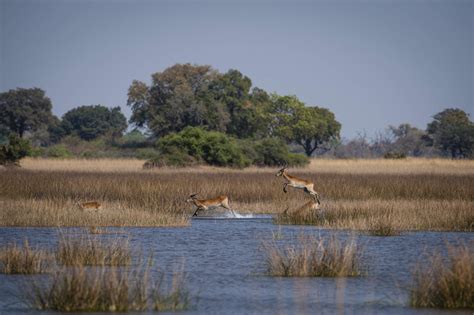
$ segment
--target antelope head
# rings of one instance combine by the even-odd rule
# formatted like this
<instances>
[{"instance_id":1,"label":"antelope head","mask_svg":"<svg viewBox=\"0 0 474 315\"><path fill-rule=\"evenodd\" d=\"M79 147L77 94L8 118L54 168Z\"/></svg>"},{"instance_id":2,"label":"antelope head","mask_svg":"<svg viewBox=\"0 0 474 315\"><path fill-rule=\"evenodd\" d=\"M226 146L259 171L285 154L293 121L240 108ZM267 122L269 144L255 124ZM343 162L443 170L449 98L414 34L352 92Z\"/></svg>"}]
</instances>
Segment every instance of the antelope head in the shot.
<instances>
[{"instance_id":1,"label":"antelope head","mask_svg":"<svg viewBox=\"0 0 474 315\"><path fill-rule=\"evenodd\" d=\"M288 167L285 166L285 167L279 170L279 171L274 175L278 177L283 175L287 169Z\"/></svg>"},{"instance_id":2,"label":"antelope head","mask_svg":"<svg viewBox=\"0 0 474 315\"><path fill-rule=\"evenodd\" d=\"M197 199L197 193L193 193L195 194L191 194L186 201L186 202L190 203Z\"/></svg>"}]
</instances>

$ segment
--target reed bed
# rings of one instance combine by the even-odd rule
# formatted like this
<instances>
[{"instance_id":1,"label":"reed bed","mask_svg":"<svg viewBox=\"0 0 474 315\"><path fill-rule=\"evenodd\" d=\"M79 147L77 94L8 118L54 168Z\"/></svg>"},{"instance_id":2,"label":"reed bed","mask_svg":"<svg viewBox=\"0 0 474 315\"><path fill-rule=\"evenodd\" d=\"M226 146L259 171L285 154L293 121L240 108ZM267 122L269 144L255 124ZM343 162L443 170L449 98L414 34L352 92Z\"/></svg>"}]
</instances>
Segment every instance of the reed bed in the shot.
<instances>
[{"instance_id":1,"label":"reed bed","mask_svg":"<svg viewBox=\"0 0 474 315\"><path fill-rule=\"evenodd\" d=\"M362 251L361 247L353 240L342 242L334 235L326 239L306 236L299 236L296 244L290 245L282 246L275 242L268 243L264 243L263 247L265 252L267 269L268 274L273 276L290 277L340 277L361 276L360 258Z\"/></svg>"},{"instance_id":2,"label":"reed bed","mask_svg":"<svg viewBox=\"0 0 474 315\"><path fill-rule=\"evenodd\" d=\"M474 202L463 200L434 200L430 199L408 200L393 200L371 199L369 200L331 200L326 202L319 211L301 213L285 214L281 213L274 217L275 224L286 224L315 225L327 228L360 230L373 235L383 236L398 235L401 231L420 230L445 231L474 231Z\"/></svg>"},{"instance_id":3,"label":"reed bed","mask_svg":"<svg viewBox=\"0 0 474 315\"><path fill-rule=\"evenodd\" d=\"M129 246L129 242L128 238L105 238L93 236L88 234L79 236L68 234L66 235L61 235L59 240L58 249L56 256L59 263L66 266L91 266L95 265L104 266L119 266L130 265L132 258L132 254Z\"/></svg>"},{"instance_id":4,"label":"reed bed","mask_svg":"<svg viewBox=\"0 0 474 315\"><path fill-rule=\"evenodd\" d=\"M19 246L14 243L5 245L0 248L0 273L7 274L39 274L48 272L51 268L54 261L54 257L53 254L45 250L35 249L31 248L27 240L24 240L23 246Z\"/></svg>"},{"instance_id":5,"label":"reed bed","mask_svg":"<svg viewBox=\"0 0 474 315\"><path fill-rule=\"evenodd\" d=\"M410 306L417 307L450 308L465 308L474 309L474 260L473 243L468 245L464 244L448 247L448 259L438 252L432 254L428 259L428 263L424 262L419 264L415 269L414 274L414 283L410 295Z\"/></svg>"},{"instance_id":6,"label":"reed bed","mask_svg":"<svg viewBox=\"0 0 474 315\"><path fill-rule=\"evenodd\" d=\"M30 281L27 288L26 300L31 307L40 310L51 310L65 312L120 312L153 310L157 311L182 310L189 308L190 298L186 285L184 273L173 273L172 285L166 286L163 274L154 279L150 274L150 263L145 266L136 269L124 269L107 267L103 266L90 268L79 265L72 268L60 268L53 273L48 280L42 282Z\"/></svg>"},{"instance_id":7,"label":"reed bed","mask_svg":"<svg viewBox=\"0 0 474 315\"><path fill-rule=\"evenodd\" d=\"M205 167L189 169L158 169L150 171L136 169L136 160L130 161L129 170L124 165L129 160L38 160L26 159L22 169L1 171L0 188L0 226L181 226L189 224L189 217L193 212L192 206L184 202L191 193L199 193L198 197L209 198L221 194L229 195L231 207L239 212L268 213L280 213L287 207L298 206L309 197L302 191L290 188L287 194L282 192L283 180L274 176L278 169L254 168L239 170ZM314 181L316 189L321 195L321 207L326 216L299 220L294 219L291 224L315 224L327 227L367 230L376 222L389 218L394 230L426 230L469 231L473 229L473 217L471 210L474 206L474 161L432 160L422 159L402 161L372 160L314 160L308 169L291 169L289 173ZM99 201L104 207L96 212L81 211L75 202Z\"/></svg>"}]
</instances>

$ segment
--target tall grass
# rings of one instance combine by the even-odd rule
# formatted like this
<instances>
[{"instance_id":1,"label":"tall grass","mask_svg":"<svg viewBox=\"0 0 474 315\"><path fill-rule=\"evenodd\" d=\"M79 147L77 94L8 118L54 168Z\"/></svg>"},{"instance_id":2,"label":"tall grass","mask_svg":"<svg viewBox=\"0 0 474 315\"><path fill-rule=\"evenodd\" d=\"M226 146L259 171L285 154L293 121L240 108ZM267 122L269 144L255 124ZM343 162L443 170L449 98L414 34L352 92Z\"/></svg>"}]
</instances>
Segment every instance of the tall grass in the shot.
<instances>
[{"instance_id":1,"label":"tall grass","mask_svg":"<svg viewBox=\"0 0 474 315\"><path fill-rule=\"evenodd\" d=\"M448 257L446 260L439 252L431 255L428 260L418 264L414 272L414 282L410 297L410 304L414 307L457 308L467 308L474 309L474 251L473 251L472 243L468 245L464 244L448 247Z\"/></svg>"},{"instance_id":2,"label":"tall grass","mask_svg":"<svg viewBox=\"0 0 474 315\"><path fill-rule=\"evenodd\" d=\"M78 236L64 234L60 236L57 254L56 254L58 262L67 266L88 266L94 265L121 266L131 264L132 255L129 246L129 242L128 238L120 238L106 239L88 234L79 236Z\"/></svg>"},{"instance_id":3,"label":"tall grass","mask_svg":"<svg viewBox=\"0 0 474 315\"><path fill-rule=\"evenodd\" d=\"M51 275L47 281L41 283L33 281L29 283L26 296L28 304L35 309L68 312L118 312L156 310L162 311L171 310L182 310L189 307L190 299L185 283L185 276L181 272L173 275L172 286L166 287L163 273L155 280L150 275L150 264L137 269L124 269L103 266L90 268L79 265L72 268L61 268Z\"/></svg>"},{"instance_id":4,"label":"tall grass","mask_svg":"<svg viewBox=\"0 0 474 315\"><path fill-rule=\"evenodd\" d=\"M334 235L327 239L321 238L299 236L297 244L282 247L275 242L265 243L263 247L266 255L266 262L268 274L273 276L294 277L338 277L357 276L361 275L360 264L361 247L353 240L342 242Z\"/></svg>"},{"instance_id":5,"label":"tall grass","mask_svg":"<svg viewBox=\"0 0 474 315\"><path fill-rule=\"evenodd\" d=\"M0 273L9 274L36 274L48 272L52 266L54 259L52 253L45 250L35 249L31 248L27 240L25 240L23 246L19 246L14 243L5 245L0 248Z\"/></svg>"},{"instance_id":6,"label":"tall grass","mask_svg":"<svg viewBox=\"0 0 474 315\"><path fill-rule=\"evenodd\" d=\"M307 196L303 191L290 188L287 194L282 192L283 180L274 176L276 169L262 168L252 168L240 171L219 168L201 167L194 169L161 169L150 171L125 169L125 160L116 161L105 160L110 165L101 170L104 160L58 161L60 166L56 168L54 162L41 160L26 160L25 169L3 170L0 182L0 226L180 226L189 224L189 217L194 210L184 201L189 194L198 192L203 198L224 194L229 195L232 208L240 212L269 213L280 213L287 207L297 207ZM474 217L471 210L474 206L474 167L474 162L462 161L428 160L424 159L403 161L348 161L314 160L308 169L291 169L290 173L313 181L317 190L321 195L321 207L326 216L308 217L287 222L293 224L314 224L329 227L369 230L371 222L389 218L394 229L471 231L474 227ZM75 201L99 201L105 207L96 213L81 211L75 205Z\"/></svg>"}]
</instances>

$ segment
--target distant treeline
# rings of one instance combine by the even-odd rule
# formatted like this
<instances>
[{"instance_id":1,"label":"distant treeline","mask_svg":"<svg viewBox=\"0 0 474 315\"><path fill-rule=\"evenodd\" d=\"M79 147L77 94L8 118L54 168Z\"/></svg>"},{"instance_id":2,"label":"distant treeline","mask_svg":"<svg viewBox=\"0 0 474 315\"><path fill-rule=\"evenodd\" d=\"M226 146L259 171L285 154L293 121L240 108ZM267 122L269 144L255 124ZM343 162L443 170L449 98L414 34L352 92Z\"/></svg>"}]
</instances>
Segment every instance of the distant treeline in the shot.
<instances>
[{"instance_id":1,"label":"distant treeline","mask_svg":"<svg viewBox=\"0 0 474 315\"><path fill-rule=\"evenodd\" d=\"M236 70L221 73L209 66L177 64L153 75L150 84L134 80L128 90L128 105L133 110L129 122L134 130L124 134L128 127L127 121L119 107L110 108L100 105L79 106L65 113L60 119L52 114L52 103L40 88L18 88L0 94L0 141L3 145L0 152L0 159L13 154L16 148L29 145L22 155L58 157L136 157L150 159L149 165L188 165L206 163L213 165L243 167L251 164L260 165L304 165L310 156L321 155L339 158L371 158L375 157L398 158L409 156L445 156L453 158L472 158L474 145L474 125L468 114L459 109L450 108L434 115L425 131L406 124L397 127L389 126L386 131L369 140L364 134L352 140L340 140L341 125L330 110L322 107L306 105L295 96L281 96L252 86L251 79Z\"/></svg>"}]
</instances>

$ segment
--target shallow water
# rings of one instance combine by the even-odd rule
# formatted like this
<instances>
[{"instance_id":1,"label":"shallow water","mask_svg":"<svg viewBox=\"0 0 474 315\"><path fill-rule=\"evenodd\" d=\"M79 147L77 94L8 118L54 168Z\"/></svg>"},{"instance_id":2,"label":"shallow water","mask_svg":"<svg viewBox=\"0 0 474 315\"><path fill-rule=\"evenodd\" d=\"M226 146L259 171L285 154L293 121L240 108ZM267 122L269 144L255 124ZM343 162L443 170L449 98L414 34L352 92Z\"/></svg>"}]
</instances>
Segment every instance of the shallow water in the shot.
<instances>
[{"instance_id":1,"label":"shallow water","mask_svg":"<svg viewBox=\"0 0 474 315\"><path fill-rule=\"evenodd\" d=\"M343 238L354 237L364 245L363 263L368 267L368 276L353 278L290 278L270 277L265 275L264 257L261 247L262 241L272 239L273 235L281 235L280 243L292 243L300 233L325 236L335 232L314 227L272 225L271 218L265 216L241 219L213 218L195 218L189 228L139 228L117 229L124 232L113 237L124 237L129 233L132 248L138 248L147 256L152 253L158 266L169 273L175 264L183 262L188 279L188 287L197 298L191 310L179 313L194 314L299 314L311 313L334 314L440 314L447 311L427 309L414 309L407 307L407 288L411 280L411 269L422 257L423 250L443 249L447 243L454 243L459 240L474 242L474 233L454 233L414 232L392 237L375 237L342 231L336 233ZM0 314L35 313L17 299L25 280L38 276L12 276L0 275ZM59 230L53 228L0 228L0 244L11 242L21 243L26 236L33 246L56 247ZM69 232L82 233L82 229L62 229ZM468 311L449 311L454 314L472 313Z\"/></svg>"}]
</instances>

